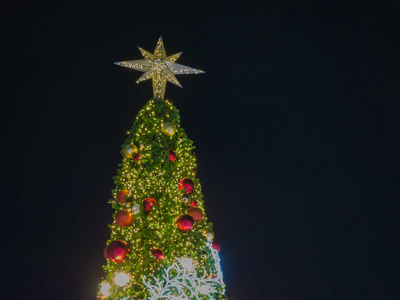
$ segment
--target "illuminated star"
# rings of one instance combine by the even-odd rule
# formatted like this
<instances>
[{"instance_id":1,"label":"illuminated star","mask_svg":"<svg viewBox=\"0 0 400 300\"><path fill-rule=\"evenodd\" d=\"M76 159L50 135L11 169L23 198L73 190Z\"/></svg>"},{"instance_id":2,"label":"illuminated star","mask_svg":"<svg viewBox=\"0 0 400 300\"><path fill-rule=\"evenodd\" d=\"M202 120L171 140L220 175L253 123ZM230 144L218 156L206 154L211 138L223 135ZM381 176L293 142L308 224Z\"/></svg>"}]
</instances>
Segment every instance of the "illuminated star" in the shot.
<instances>
[{"instance_id":1,"label":"illuminated star","mask_svg":"<svg viewBox=\"0 0 400 300\"><path fill-rule=\"evenodd\" d=\"M199 70L176 63L175 62L183 52L181 52L167 57L162 38L160 36L153 54L150 53L139 47L144 59L119 62L115 62L116 65L133 69L140 71L145 73L136 81L137 83L151 78L153 85L153 95L155 99L164 99L166 85L167 81L172 83L182 88L182 86L174 75L206 73L203 71Z\"/></svg>"}]
</instances>

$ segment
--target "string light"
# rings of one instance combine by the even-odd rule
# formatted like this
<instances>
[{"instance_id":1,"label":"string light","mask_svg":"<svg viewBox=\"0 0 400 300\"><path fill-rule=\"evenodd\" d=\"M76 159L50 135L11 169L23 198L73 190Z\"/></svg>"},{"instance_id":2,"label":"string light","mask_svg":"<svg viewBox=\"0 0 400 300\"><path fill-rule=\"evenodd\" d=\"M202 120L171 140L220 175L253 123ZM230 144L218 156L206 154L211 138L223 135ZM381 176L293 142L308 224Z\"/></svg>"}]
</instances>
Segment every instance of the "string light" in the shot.
<instances>
[{"instance_id":1,"label":"string light","mask_svg":"<svg viewBox=\"0 0 400 300\"><path fill-rule=\"evenodd\" d=\"M192 259L188 258L182 258L180 259L176 259L174 263L161 271L161 276L148 279L144 276L143 281L144 284L150 292L150 297L146 298L149 300L156 300L161 298L166 300L183 299L200 299L196 293L200 293L209 299L214 299L212 294L219 293L225 293L224 288L220 289L223 285L222 271L220 270L219 261L215 261L218 266L215 276L208 276L207 270L203 268L203 276L199 276L197 272L188 261ZM218 256L218 253L208 245L213 257Z\"/></svg>"},{"instance_id":2,"label":"string light","mask_svg":"<svg viewBox=\"0 0 400 300\"><path fill-rule=\"evenodd\" d=\"M128 283L130 279L129 275L128 275L124 273L119 273L115 276L114 280L117 285L121 287L125 286Z\"/></svg>"},{"instance_id":3,"label":"string light","mask_svg":"<svg viewBox=\"0 0 400 300\"><path fill-rule=\"evenodd\" d=\"M109 283L104 282L101 284L101 288L100 290L102 294L104 297L108 297L110 295L110 291L111 287Z\"/></svg>"}]
</instances>

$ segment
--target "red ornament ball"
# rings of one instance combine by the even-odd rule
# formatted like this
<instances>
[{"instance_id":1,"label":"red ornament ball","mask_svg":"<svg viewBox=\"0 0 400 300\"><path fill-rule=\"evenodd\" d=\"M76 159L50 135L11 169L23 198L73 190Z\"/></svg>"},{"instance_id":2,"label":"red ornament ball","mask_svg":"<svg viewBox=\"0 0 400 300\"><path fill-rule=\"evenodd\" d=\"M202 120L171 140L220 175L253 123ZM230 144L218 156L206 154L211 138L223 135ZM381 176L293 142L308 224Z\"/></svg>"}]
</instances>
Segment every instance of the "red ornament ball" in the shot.
<instances>
[{"instance_id":1,"label":"red ornament ball","mask_svg":"<svg viewBox=\"0 0 400 300\"><path fill-rule=\"evenodd\" d=\"M129 252L130 250L126 242L121 240L117 240L110 243L107 248L107 252L108 258L112 261L117 263L121 263L123 262L125 257Z\"/></svg>"},{"instance_id":2,"label":"red ornament ball","mask_svg":"<svg viewBox=\"0 0 400 300\"><path fill-rule=\"evenodd\" d=\"M133 216L131 212L125 209L122 209L118 211L115 216L116 223L121 227L127 227L131 225L133 220Z\"/></svg>"},{"instance_id":3,"label":"red ornament ball","mask_svg":"<svg viewBox=\"0 0 400 300\"><path fill-rule=\"evenodd\" d=\"M184 231L186 232L191 230L193 228L194 224L194 220L192 216L188 215L182 215L178 217L177 222L177 226L179 230Z\"/></svg>"},{"instance_id":4,"label":"red ornament ball","mask_svg":"<svg viewBox=\"0 0 400 300\"><path fill-rule=\"evenodd\" d=\"M158 249L153 249L152 252L153 256L158 260L156 261L162 260L164 257L164 252L160 249L156 248Z\"/></svg>"},{"instance_id":5,"label":"red ornament ball","mask_svg":"<svg viewBox=\"0 0 400 300\"><path fill-rule=\"evenodd\" d=\"M216 252L220 252L221 248L221 246L220 242L216 239L214 238L212 243L212 247L218 251Z\"/></svg>"},{"instance_id":6,"label":"red ornament ball","mask_svg":"<svg viewBox=\"0 0 400 300\"><path fill-rule=\"evenodd\" d=\"M139 162L140 160L140 154L136 153L133 158L135 160Z\"/></svg>"},{"instance_id":7,"label":"red ornament ball","mask_svg":"<svg viewBox=\"0 0 400 300\"><path fill-rule=\"evenodd\" d=\"M117 198L118 202L123 203L125 203L126 196L127 196L131 193L127 190L122 190L117 193Z\"/></svg>"},{"instance_id":8,"label":"red ornament ball","mask_svg":"<svg viewBox=\"0 0 400 300\"><path fill-rule=\"evenodd\" d=\"M168 149L169 153L168 152L168 157L173 163L176 159L176 154L174 150L170 149Z\"/></svg>"},{"instance_id":9,"label":"red ornament ball","mask_svg":"<svg viewBox=\"0 0 400 300\"><path fill-rule=\"evenodd\" d=\"M203 212L200 208L194 207L190 207L188 210L188 214L197 222L201 222L203 218Z\"/></svg>"},{"instance_id":10,"label":"red ornament ball","mask_svg":"<svg viewBox=\"0 0 400 300\"><path fill-rule=\"evenodd\" d=\"M187 194L191 194L193 192L194 188L194 182L190 179L186 178L182 178L180 182L179 187L180 190L185 189L186 193Z\"/></svg>"},{"instance_id":11,"label":"red ornament ball","mask_svg":"<svg viewBox=\"0 0 400 300\"><path fill-rule=\"evenodd\" d=\"M153 206L158 206L158 201L157 203L156 199L152 198L145 198L143 201L143 207L146 212L150 212Z\"/></svg>"},{"instance_id":12,"label":"red ornament ball","mask_svg":"<svg viewBox=\"0 0 400 300\"><path fill-rule=\"evenodd\" d=\"M108 246L106 246L103 251L103 255L106 260L109 259L107 252L107 250Z\"/></svg>"},{"instance_id":13,"label":"red ornament ball","mask_svg":"<svg viewBox=\"0 0 400 300\"><path fill-rule=\"evenodd\" d=\"M195 200L193 201L191 201L189 205L192 207L197 207L198 205L197 201Z\"/></svg>"}]
</instances>

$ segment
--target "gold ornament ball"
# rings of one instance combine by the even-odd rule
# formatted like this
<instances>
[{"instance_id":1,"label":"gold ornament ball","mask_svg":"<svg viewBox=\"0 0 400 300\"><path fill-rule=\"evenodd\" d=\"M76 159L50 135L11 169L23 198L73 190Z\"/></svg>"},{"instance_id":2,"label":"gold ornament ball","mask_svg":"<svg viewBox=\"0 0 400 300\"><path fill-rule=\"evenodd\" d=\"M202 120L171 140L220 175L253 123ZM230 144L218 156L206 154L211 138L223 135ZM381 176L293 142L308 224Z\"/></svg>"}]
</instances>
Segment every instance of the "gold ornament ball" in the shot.
<instances>
[{"instance_id":1,"label":"gold ornament ball","mask_svg":"<svg viewBox=\"0 0 400 300\"><path fill-rule=\"evenodd\" d=\"M133 144L128 144L130 145L125 146L123 150L124 152L125 157L130 158L132 158L134 154L138 152L138 148Z\"/></svg>"},{"instance_id":2,"label":"gold ornament ball","mask_svg":"<svg viewBox=\"0 0 400 300\"><path fill-rule=\"evenodd\" d=\"M172 123L168 122L164 124L162 129L162 133L166 136L168 137L172 137L176 132L176 126Z\"/></svg>"},{"instance_id":3,"label":"gold ornament ball","mask_svg":"<svg viewBox=\"0 0 400 300\"><path fill-rule=\"evenodd\" d=\"M213 240L214 236L214 232L210 229L205 229L203 233L203 234L207 239L210 243Z\"/></svg>"}]
</instances>

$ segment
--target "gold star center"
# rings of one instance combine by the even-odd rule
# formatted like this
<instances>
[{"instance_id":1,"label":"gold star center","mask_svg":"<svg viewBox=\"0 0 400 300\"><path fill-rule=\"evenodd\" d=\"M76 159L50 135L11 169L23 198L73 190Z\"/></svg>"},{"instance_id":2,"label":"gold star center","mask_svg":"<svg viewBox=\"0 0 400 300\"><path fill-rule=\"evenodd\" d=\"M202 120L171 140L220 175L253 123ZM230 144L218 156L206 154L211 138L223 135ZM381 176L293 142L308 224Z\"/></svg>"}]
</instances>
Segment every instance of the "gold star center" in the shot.
<instances>
[{"instance_id":1,"label":"gold star center","mask_svg":"<svg viewBox=\"0 0 400 300\"><path fill-rule=\"evenodd\" d=\"M156 99L164 99L166 86L167 81L172 83L180 87L182 87L175 75L205 73L203 71L186 66L175 63L175 62L183 52L181 52L167 57L162 38L160 36L153 54L150 53L139 47L144 59L118 62L114 63L117 65L137 70L145 73L136 81L137 83L151 78L153 85L153 97Z\"/></svg>"}]
</instances>

